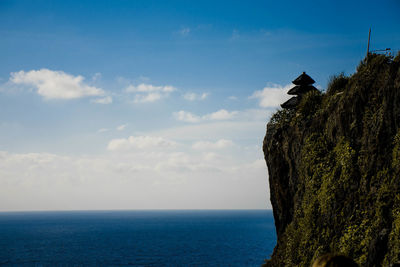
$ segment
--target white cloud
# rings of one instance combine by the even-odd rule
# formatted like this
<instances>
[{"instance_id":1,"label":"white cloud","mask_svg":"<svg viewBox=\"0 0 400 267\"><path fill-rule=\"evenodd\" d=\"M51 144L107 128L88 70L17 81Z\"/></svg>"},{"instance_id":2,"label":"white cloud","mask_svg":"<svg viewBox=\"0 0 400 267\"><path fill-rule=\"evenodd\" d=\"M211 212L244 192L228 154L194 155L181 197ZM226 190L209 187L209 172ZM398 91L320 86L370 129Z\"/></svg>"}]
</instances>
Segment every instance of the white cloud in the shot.
<instances>
[{"instance_id":1,"label":"white cloud","mask_svg":"<svg viewBox=\"0 0 400 267\"><path fill-rule=\"evenodd\" d=\"M103 154L66 156L42 153L19 154L0 151L0 210L41 210L86 209L175 209L184 208L188 209L227 208L270 208L268 200L268 180L266 167L261 148L262 138L265 134L265 121L260 120L265 111L256 116L257 121L250 120L258 110L239 112L232 121L208 120L201 124L191 124L136 136L111 140Z\"/></svg>"},{"instance_id":2,"label":"white cloud","mask_svg":"<svg viewBox=\"0 0 400 267\"><path fill-rule=\"evenodd\" d=\"M99 104L110 104L114 101L113 100L111 96L107 96L105 97L91 100L91 102Z\"/></svg>"},{"instance_id":3,"label":"white cloud","mask_svg":"<svg viewBox=\"0 0 400 267\"><path fill-rule=\"evenodd\" d=\"M143 95L139 94L135 95L134 103L149 103L154 102L162 98L162 95L158 93L151 93Z\"/></svg>"},{"instance_id":4,"label":"white cloud","mask_svg":"<svg viewBox=\"0 0 400 267\"><path fill-rule=\"evenodd\" d=\"M278 107L287 100L291 97L291 96L287 94L287 91L294 85L289 85L283 86L275 84L266 87L262 90L258 91L256 91L249 97L250 99L255 98L259 100L259 106L262 107L267 108Z\"/></svg>"},{"instance_id":5,"label":"white cloud","mask_svg":"<svg viewBox=\"0 0 400 267\"><path fill-rule=\"evenodd\" d=\"M182 111L174 112L173 115L177 120L182 121L194 123L199 122L203 119L202 118L189 112L188 112L181 110Z\"/></svg>"},{"instance_id":6,"label":"white cloud","mask_svg":"<svg viewBox=\"0 0 400 267\"><path fill-rule=\"evenodd\" d=\"M188 27L186 27L182 28L179 32L179 34L181 34L183 36L187 36L191 31L192 30Z\"/></svg>"},{"instance_id":7,"label":"white cloud","mask_svg":"<svg viewBox=\"0 0 400 267\"><path fill-rule=\"evenodd\" d=\"M210 94L206 93L199 94L193 93L187 93L183 95L184 99L188 100L189 101L201 100L205 100L208 96Z\"/></svg>"},{"instance_id":8,"label":"white cloud","mask_svg":"<svg viewBox=\"0 0 400 267\"><path fill-rule=\"evenodd\" d=\"M263 138L265 135L265 126L274 111L273 109L252 109L238 112L234 119L230 120L199 121L200 117L194 117L191 119L198 123L183 124L176 127L160 130L148 133L153 136L160 136L167 139L179 140L182 143L188 142L192 143L203 140L206 136L208 140L217 140L224 139L238 141L242 144L253 144L258 147L254 153L262 153L261 146ZM183 112L179 115L183 117L189 114Z\"/></svg>"},{"instance_id":9,"label":"white cloud","mask_svg":"<svg viewBox=\"0 0 400 267\"><path fill-rule=\"evenodd\" d=\"M159 92L169 93L175 91L176 89L175 87L171 86L155 86L148 84L142 83L137 86L131 85L129 85L126 89L127 92L138 92L142 93Z\"/></svg>"},{"instance_id":10,"label":"white cloud","mask_svg":"<svg viewBox=\"0 0 400 267\"><path fill-rule=\"evenodd\" d=\"M143 149L157 149L164 148L173 147L177 144L175 142L165 139L161 137L143 136L131 136L127 138L117 139L111 140L106 148L110 151L135 151Z\"/></svg>"},{"instance_id":11,"label":"white cloud","mask_svg":"<svg viewBox=\"0 0 400 267\"><path fill-rule=\"evenodd\" d=\"M245 110L238 112L238 114L236 116L237 120L240 121L259 121L265 123L268 121L271 116L275 111L274 110L256 109L247 109L249 110Z\"/></svg>"},{"instance_id":12,"label":"white cloud","mask_svg":"<svg viewBox=\"0 0 400 267\"><path fill-rule=\"evenodd\" d=\"M127 126L127 124L124 124L117 127L118 132L119 131L123 131Z\"/></svg>"},{"instance_id":13,"label":"white cloud","mask_svg":"<svg viewBox=\"0 0 400 267\"><path fill-rule=\"evenodd\" d=\"M235 115L239 113L236 111L234 111L230 112L224 109L222 109L218 111L204 116L204 119L215 120L228 120L234 118Z\"/></svg>"},{"instance_id":14,"label":"white cloud","mask_svg":"<svg viewBox=\"0 0 400 267\"><path fill-rule=\"evenodd\" d=\"M221 139L215 142L205 141L201 141L195 142L192 146L193 149L198 150L205 150L210 151L208 150L222 149L230 147L231 147L235 144L230 140L225 139Z\"/></svg>"},{"instance_id":15,"label":"white cloud","mask_svg":"<svg viewBox=\"0 0 400 267\"><path fill-rule=\"evenodd\" d=\"M106 132L110 130L107 128L102 128L100 129L96 132L101 133Z\"/></svg>"},{"instance_id":16,"label":"white cloud","mask_svg":"<svg viewBox=\"0 0 400 267\"><path fill-rule=\"evenodd\" d=\"M142 83L137 86L131 85L128 86L125 90L126 92L135 94L134 103L149 103L154 102L162 98L166 97L171 93L177 90L175 87L171 86L156 86L148 84Z\"/></svg>"},{"instance_id":17,"label":"white cloud","mask_svg":"<svg viewBox=\"0 0 400 267\"><path fill-rule=\"evenodd\" d=\"M213 152L204 153L193 151L189 153L173 150L169 152L162 150L156 153L144 150L140 153L129 154L121 153L108 153L104 155L88 156L77 155L71 156L66 156L47 153L28 153L22 154L0 151L0 211L15 210L60 210L127 209L186 209L263 208L268 207L268 179L265 163L262 158L239 154L234 157L230 155Z\"/></svg>"},{"instance_id":18,"label":"white cloud","mask_svg":"<svg viewBox=\"0 0 400 267\"><path fill-rule=\"evenodd\" d=\"M92 80L95 81L100 80L102 76L101 73L96 73L92 76Z\"/></svg>"},{"instance_id":19,"label":"white cloud","mask_svg":"<svg viewBox=\"0 0 400 267\"><path fill-rule=\"evenodd\" d=\"M182 111L174 112L173 115L177 120L182 121L194 123L205 121L222 120L229 120L234 118L238 113L238 111L232 111L230 112L224 109L221 109L221 110L208 114L201 116L195 115L189 112L181 110Z\"/></svg>"},{"instance_id":20,"label":"white cloud","mask_svg":"<svg viewBox=\"0 0 400 267\"><path fill-rule=\"evenodd\" d=\"M74 76L61 71L54 71L47 69L39 69L41 70L22 71L11 73L10 81L15 84L31 86L37 89L37 93L47 99L72 99L90 96L99 96L104 95L104 91L102 89L87 85L84 81L84 77L80 76Z\"/></svg>"}]
</instances>

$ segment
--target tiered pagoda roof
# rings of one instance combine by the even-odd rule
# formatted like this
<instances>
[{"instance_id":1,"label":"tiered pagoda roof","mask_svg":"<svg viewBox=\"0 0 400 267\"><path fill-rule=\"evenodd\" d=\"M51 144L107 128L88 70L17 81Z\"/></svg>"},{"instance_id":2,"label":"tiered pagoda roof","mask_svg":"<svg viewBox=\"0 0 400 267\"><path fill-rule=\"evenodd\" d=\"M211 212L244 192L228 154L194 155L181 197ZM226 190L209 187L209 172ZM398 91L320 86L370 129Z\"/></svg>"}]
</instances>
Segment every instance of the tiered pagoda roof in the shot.
<instances>
[{"instance_id":1,"label":"tiered pagoda roof","mask_svg":"<svg viewBox=\"0 0 400 267\"><path fill-rule=\"evenodd\" d=\"M304 94L308 92L313 90L317 90L314 86L310 85L296 85L296 86L290 89L287 94L292 95L299 95Z\"/></svg>"},{"instance_id":2,"label":"tiered pagoda roof","mask_svg":"<svg viewBox=\"0 0 400 267\"><path fill-rule=\"evenodd\" d=\"M304 72L293 81L292 82L293 84L298 85L310 85L315 83L315 81L308 75Z\"/></svg>"},{"instance_id":3,"label":"tiered pagoda roof","mask_svg":"<svg viewBox=\"0 0 400 267\"><path fill-rule=\"evenodd\" d=\"M311 77L304 72L294 80L291 82L296 85L288 91L289 96L290 95L295 95L297 96L291 98L287 101L282 104L281 105L282 108L290 109L294 108L299 104L302 97L302 96L308 92L312 91L316 91L319 90L315 88L312 84L316 83L315 82Z\"/></svg>"},{"instance_id":4,"label":"tiered pagoda roof","mask_svg":"<svg viewBox=\"0 0 400 267\"><path fill-rule=\"evenodd\" d=\"M299 104L300 100L301 99L297 96L293 97L288 100L282 104L281 105L282 108L290 109L295 107Z\"/></svg>"}]
</instances>

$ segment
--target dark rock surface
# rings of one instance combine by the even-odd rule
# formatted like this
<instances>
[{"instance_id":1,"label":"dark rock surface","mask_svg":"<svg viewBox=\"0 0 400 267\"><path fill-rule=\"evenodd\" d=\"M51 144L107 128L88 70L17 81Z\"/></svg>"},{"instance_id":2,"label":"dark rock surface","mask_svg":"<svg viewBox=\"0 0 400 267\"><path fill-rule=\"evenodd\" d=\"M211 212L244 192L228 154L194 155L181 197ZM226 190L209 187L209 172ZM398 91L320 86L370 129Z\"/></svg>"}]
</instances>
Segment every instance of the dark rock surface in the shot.
<instances>
[{"instance_id":1,"label":"dark rock surface","mask_svg":"<svg viewBox=\"0 0 400 267\"><path fill-rule=\"evenodd\" d=\"M361 62L356 73L348 77L340 75L333 78L325 94L314 91L307 93L295 109L278 111L268 123L263 148L268 168L270 189L278 241L271 258L266 262L266 266L309 266L316 257L327 252L340 253L351 257L362 266L388 266L400 260L400 55L394 59L381 55L370 55L368 62Z\"/></svg>"}]
</instances>

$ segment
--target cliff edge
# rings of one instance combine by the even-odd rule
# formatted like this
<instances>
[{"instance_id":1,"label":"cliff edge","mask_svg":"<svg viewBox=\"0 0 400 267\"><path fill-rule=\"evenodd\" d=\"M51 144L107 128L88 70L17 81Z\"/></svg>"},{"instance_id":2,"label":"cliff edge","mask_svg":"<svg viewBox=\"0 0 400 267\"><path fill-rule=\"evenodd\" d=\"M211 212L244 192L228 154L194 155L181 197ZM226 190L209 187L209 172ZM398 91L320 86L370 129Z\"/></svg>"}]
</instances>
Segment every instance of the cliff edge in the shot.
<instances>
[{"instance_id":1,"label":"cliff edge","mask_svg":"<svg viewBox=\"0 0 400 267\"><path fill-rule=\"evenodd\" d=\"M272 257L266 261L266 266L309 266L315 258L327 252L341 253L350 256L361 266L389 266L393 263L400 262L400 55L394 58L374 54L369 56L368 61L361 62L354 74L349 77L342 75L333 77L325 93L314 91L307 93L295 109L283 109L274 114L267 126L267 132L262 146L268 168L271 199L278 239Z\"/></svg>"}]
</instances>

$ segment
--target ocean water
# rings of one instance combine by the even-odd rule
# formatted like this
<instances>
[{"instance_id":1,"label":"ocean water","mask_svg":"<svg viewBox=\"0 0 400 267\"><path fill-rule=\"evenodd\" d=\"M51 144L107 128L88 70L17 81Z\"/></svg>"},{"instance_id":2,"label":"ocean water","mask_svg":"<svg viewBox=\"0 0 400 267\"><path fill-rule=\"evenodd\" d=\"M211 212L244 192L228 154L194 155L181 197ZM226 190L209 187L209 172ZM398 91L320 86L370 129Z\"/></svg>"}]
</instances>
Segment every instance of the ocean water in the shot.
<instances>
[{"instance_id":1,"label":"ocean water","mask_svg":"<svg viewBox=\"0 0 400 267\"><path fill-rule=\"evenodd\" d=\"M265 258L271 254L276 241L276 236L272 211L262 210L213 210L193 211L189 210L181 211L86 211L64 212L6 212L0 213L0 266L155 266L260 266Z\"/></svg>"}]
</instances>

